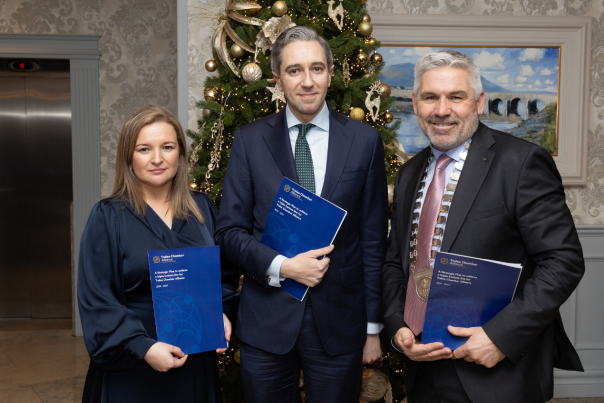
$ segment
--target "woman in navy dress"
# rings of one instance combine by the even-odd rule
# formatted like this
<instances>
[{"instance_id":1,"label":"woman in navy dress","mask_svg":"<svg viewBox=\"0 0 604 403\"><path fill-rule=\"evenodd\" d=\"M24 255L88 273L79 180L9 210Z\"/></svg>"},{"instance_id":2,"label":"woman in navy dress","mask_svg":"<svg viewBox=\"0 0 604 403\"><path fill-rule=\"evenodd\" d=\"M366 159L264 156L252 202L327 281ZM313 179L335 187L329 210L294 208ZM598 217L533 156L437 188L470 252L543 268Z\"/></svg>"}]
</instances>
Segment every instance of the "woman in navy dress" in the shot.
<instances>
[{"instance_id":1,"label":"woman in navy dress","mask_svg":"<svg viewBox=\"0 0 604 403\"><path fill-rule=\"evenodd\" d=\"M213 237L217 213L209 196L188 190L186 142L182 128L173 114L163 107L147 106L136 111L129 116L120 134L117 151L115 188L112 195L94 206L81 239L78 282L78 300L85 342L91 361L85 384L83 402L131 403L142 402L190 402L217 403L222 402L216 355L214 351L185 356L179 348L157 341L147 251L214 245ZM229 289L223 278L223 305L225 312L236 303L235 284ZM224 314L225 338L230 339L231 324Z\"/></svg>"}]
</instances>

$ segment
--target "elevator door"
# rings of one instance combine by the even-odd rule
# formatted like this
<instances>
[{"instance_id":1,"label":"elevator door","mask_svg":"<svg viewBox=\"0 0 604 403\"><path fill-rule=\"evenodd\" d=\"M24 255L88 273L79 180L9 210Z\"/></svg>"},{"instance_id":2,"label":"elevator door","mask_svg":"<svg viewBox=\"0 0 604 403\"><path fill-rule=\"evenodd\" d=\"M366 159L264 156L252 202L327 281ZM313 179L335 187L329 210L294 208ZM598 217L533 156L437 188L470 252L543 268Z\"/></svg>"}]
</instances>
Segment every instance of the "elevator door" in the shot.
<instances>
[{"instance_id":1,"label":"elevator door","mask_svg":"<svg viewBox=\"0 0 604 403\"><path fill-rule=\"evenodd\" d=\"M71 230L72 174L70 84L70 79L55 73L53 78L45 77L43 72L30 76L19 73L12 73L0 70L0 317L45 318L72 317L71 266Z\"/></svg>"}]
</instances>

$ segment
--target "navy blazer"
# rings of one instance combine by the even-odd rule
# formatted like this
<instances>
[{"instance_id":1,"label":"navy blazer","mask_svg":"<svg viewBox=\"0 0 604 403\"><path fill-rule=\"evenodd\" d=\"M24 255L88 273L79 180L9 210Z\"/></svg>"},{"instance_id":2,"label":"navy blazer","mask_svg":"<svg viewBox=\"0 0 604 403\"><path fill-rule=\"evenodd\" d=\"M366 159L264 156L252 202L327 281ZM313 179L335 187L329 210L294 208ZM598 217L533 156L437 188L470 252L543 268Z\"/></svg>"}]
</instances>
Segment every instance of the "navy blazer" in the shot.
<instances>
[{"instance_id":1,"label":"navy blazer","mask_svg":"<svg viewBox=\"0 0 604 403\"><path fill-rule=\"evenodd\" d=\"M505 133L491 129L481 123L475 133L450 209L441 250L457 254L521 264L523 268L512 302L483 326L484 331L507 357L491 369L459 359L454 361L457 373L466 392L473 402L510 402L529 403L549 401L553 396L553 367L582 371L579 358L563 329L559 308L573 292L584 272L584 262L578 236L566 201L561 179L552 157L545 149ZM405 325L404 315L409 269L409 242L411 231L413 207L430 152L429 147L419 153L401 168L396 180L389 248L383 274L385 325L390 338ZM406 361L405 380L408 390L412 389L419 364L401 356Z\"/></svg>"},{"instance_id":2,"label":"navy blazer","mask_svg":"<svg viewBox=\"0 0 604 403\"><path fill-rule=\"evenodd\" d=\"M330 108L330 127L326 175L321 196L347 211L347 216L336 237L329 267L321 283L309 290L319 333L325 350L332 355L347 353L362 347L366 342L367 322L381 323L381 272L385 256L387 232L387 188L384 164L384 149L380 134L376 129L335 112ZM236 133L224 182L222 199L215 240L220 245L223 256L245 274L241 295L239 315L236 332L243 342L272 353L285 354L293 348L301 326L305 303L299 301L280 288L268 285L266 272L278 252L260 243L268 213L283 177L298 182L284 109L278 113L251 123L239 129Z\"/></svg>"}]
</instances>

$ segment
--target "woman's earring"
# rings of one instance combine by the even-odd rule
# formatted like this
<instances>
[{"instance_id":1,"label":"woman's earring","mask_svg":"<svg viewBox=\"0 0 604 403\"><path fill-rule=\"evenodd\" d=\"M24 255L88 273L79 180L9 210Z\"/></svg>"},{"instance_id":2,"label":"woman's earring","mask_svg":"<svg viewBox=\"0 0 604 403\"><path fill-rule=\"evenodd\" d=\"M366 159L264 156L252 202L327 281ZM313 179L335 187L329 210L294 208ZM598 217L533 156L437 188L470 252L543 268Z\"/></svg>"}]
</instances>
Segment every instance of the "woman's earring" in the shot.
<instances>
[{"instance_id":1,"label":"woman's earring","mask_svg":"<svg viewBox=\"0 0 604 403\"><path fill-rule=\"evenodd\" d=\"M130 166L130 170L133 175L134 173L133 168L134 167Z\"/></svg>"}]
</instances>

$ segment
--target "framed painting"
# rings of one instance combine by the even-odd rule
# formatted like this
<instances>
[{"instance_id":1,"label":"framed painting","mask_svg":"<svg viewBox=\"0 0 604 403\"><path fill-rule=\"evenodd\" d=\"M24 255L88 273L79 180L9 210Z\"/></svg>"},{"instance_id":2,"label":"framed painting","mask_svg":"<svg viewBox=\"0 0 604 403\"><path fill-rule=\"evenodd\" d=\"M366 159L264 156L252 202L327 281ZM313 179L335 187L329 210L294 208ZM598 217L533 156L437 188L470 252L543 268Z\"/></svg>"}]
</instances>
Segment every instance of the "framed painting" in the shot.
<instances>
[{"instance_id":1,"label":"framed painting","mask_svg":"<svg viewBox=\"0 0 604 403\"><path fill-rule=\"evenodd\" d=\"M413 155L429 144L417 124L411 101L415 64L420 57L430 52L446 48L455 50L472 57L480 70L486 101L480 120L491 128L501 130L542 146L551 152L565 185L585 185L587 175L587 138L589 111L590 43L591 19L582 17L562 18L551 17L410 15L372 14L372 23L374 27L373 35L382 42L380 51L386 64L378 78L390 86L396 102L390 111L403 122L397 136L408 154Z\"/></svg>"}]
</instances>

